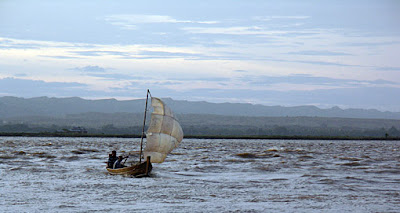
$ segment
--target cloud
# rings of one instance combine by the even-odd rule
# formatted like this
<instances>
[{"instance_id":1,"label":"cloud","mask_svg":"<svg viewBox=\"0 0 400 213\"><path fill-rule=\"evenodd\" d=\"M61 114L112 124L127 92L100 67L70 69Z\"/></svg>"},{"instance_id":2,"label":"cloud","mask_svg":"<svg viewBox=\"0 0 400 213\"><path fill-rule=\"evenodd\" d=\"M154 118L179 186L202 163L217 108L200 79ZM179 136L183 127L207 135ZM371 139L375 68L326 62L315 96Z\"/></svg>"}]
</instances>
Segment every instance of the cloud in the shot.
<instances>
[{"instance_id":1,"label":"cloud","mask_svg":"<svg viewBox=\"0 0 400 213\"><path fill-rule=\"evenodd\" d=\"M298 74L300 75L278 76L261 76L245 75L238 78L239 81L244 82L249 86L253 85L258 86L258 85L265 86L264 89L272 88L268 86L275 85L280 85L285 84L287 88L282 89L287 91L292 90L302 90L301 87L309 89L306 90L313 90L317 88L323 89L336 88L352 88L371 87L385 85L383 86L395 87L399 87L398 83L381 79L369 81L367 80L345 79L311 76L313 75Z\"/></svg>"},{"instance_id":2,"label":"cloud","mask_svg":"<svg viewBox=\"0 0 400 213\"><path fill-rule=\"evenodd\" d=\"M133 80L142 79L142 77L135 76L127 74L122 74L117 72L115 69L111 68L106 68L94 65L91 66L79 67L78 67L70 69L68 70L75 70L73 71L83 72L79 75L85 76L96 77L106 80L125 80L123 81L129 80Z\"/></svg>"},{"instance_id":3,"label":"cloud","mask_svg":"<svg viewBox=\"0 0 400 213\"><path fill-rule=\"evenodd\" d=\"M129 54L128 52L116 51L112 51L94 50L90 50L86 51L69 51L72 53L77 54L83 56L101 56L105 55L118 56L128 56Z\"/></svg>"},{"instance_id":4,"label":"cloud","mask_svg":"<svg viewBox=\"0 0 400 213\"><path fill-rule=\"evenodd\" d=\"M47 55L39 55L39 56L48 58L59 59L81 59L80 57L68 56L63 56L57 55L59 56L53 55L55 56Z\"/></svg>"},{"instance_id":5,"label":"cloud","mask_svg":"<svg viewBox=\"0 0 400 213\"><path fill-rule=\"evenodd\" d=\"M140 88L132 86L128 84L122 84L122 86L110 86L105 89L99 88L95 88L91 85L82 83L68 82L49 82L38 80L34 80L18 78L4 78L0 80L0 95L6 96L29 97L38 97L42 96L57 97L84 97L88 98L105 97L112 97L114 98L118 97L126 99L128 97L133 98L142 91L145 91L148 85L146 85Z\"/></svg>"},{"instance_id":6,"label":"cloud","mask_svg":"<svg viewBox=\"0 0 400 213\"><path fill-rule=\"evenodd\" d=\"M347 46L362 47L382 46L388 46L398 44L400 44L400 41L396 39L398 41L393 41L391 37L390 39L392 40L388 41L384 38L383 39L379 39L383 41L379 41L371 40L365 42L355 41L339 43L339 45ZM372 37L377 37L374 35L369 35ZM368 35L363 35L366 36Z\"/></svg>"},{"instance_id":7,"label":"cloud","mask_svg":"<svg viewBox=\"0 0 400 213\"><path fill-rule=\"evenodd\" d=\"M40 44L29 42L20 42L20 40L11 39L5 38L1 38L0 36L0 49L38 49L41 47Z\"/></svg>"},{"instance_id":8,"label":"cloud","mask_svg":"<svg viewBox=\"0 0 400 213\"><path fill-rule=\"evenodd\" d=\"M39 80L31 80L15 78L4 78L0 80L0 91L5 94L12 96L26 97L28 96L32 97L43 96L79 96L79 92L83 92L87 85L78 83L56 82L47 82Z\"/></svg>"},{"instance_id":9,"label":"cloud","mask_svg":"<svg viewBox=\"0 0 400 213\"><path fill-rule=\"evenodd\" d=\"M352 54L340 52L327 51L309 50L306 50L302 51L288 52L288 54L297 55L304 55L321 56L347 56L352 55Z\"/></svg>"},{"instance_id":10,"label":"cloud","mask_svg":"<svg viewBox=\"0 0 400 213\"><path fill-rule=\"evenodd\" d=\"M133 77L135 76L121 74L115 73L90 73L89 76L98 77L111 80L129 80L138 79L138 77Z\"/></svg>"},{"instance_id":11,"label":"cloud","mask_svg":"<svg viewBox=\"0 0 400 213\"><path fill-rule=\"evenodd\" d=\"M25 77L28 75L25 73L17 73L13 75L18 78L19 77Z\"/></svg>"},{"instance_id":12,"label":"cloud","mask_svg":"<svg viewBox=\"0 0 400 213\"><path fill-rule=\"evenodd\" d=\"M79 48L86 48L93 47L93 45L81 43L75 42L77 43L64 42L50 41L40 40L20 39L10 38L0 37L0 47L4 49L19 49L36 50L44 48L74 48L72 47Z\"/></svg>"},{"instance_id":13,"label":"cloud","mask_svg":"<svg viewBox=\"0 0 400 213\"><path fill-rule=\"evenodd\" d=\"M239 73L247 73L250 71L244 70L234 70L234 72Z\"/></svg>"},{"instance_id":14,"label":"cloud","mask_svg":"<svg viewBox=\"0 0 400 213\"><path fill-rule=\"evenodd\" d=\"M319 61L300 60L294 60L290 62L295 62L309 64L319 65L328 66L333 66L350 67L364 67L361 65L355 65L340 63L335 62Z\"/></svg>"},{"instance_id":15,"label":"cloud","mask_svg":"<svg viewBox=\"0 0 400 213\"><path fill-rule=\"evenodd\" d=\"M153 15L131 14L117 14L115 15L110 15L105 17L105 20L109 23L113 25L118 26L124 29L133 30L137 29L137 25L146 24L172 23L173 24L179 23L210 24L215 24L219 22L215 21L205 21L183 20L179 20L174 18L170 16L160 15Z\"/></svg>"},{"instance_id":16,"label":"cloud","mask_svg":"<svg viewBox=\"0 0 400 213\"><path fill-rule=\"evenodd\" d=\"M255 20L262 21L269 21L279 19L296 20L300 20L309 19L312 17L310 16L257 16L252 18Z\"/></svg>"},{"instance_id":17,"label":"cloud","mask_svg":"<svg viewBox=\"0 0 400 213\"><path fill-rule=\"evenodd\" d=\"M266 30L261 27L257 26L235 26L231 27L184 27L181 29L189 33L198 34L217 34L236 35L281 35L289 33L287 32L289 31L277 30Z\"/></svg>"},{"instance_id":18,"label":"cloud","mask_svg":"<svg viewBox=\"0 0 400 213\"><path fill-rule=\"evenodd\" d=\"M98 66L87 66L83 67L77 67L72 70L74 70L86 72L91 73L103 73L107 70L105 68Z\"/></svg>"},{"instance_id":19,"label":"cloud","mask_svg":"<svg viewBox=\"0 0 400 213\"><path fill-rule=\"evenodd\" d=\"M192 76L182 77L176 76L174 77L169 77L168 80L180 81L195 82L225 82L233 80L231 78L223 77L190 77Z\"/></svg>"},{"instance_id":20,"label":"cloud","mask_svg":"<svg viewBox=\"0 0 400 213\"><path fill-rule=\"evenodd\" d=\"M164 51L157 51L145 50L141 50L143 51L139 51L140 58L141 57L148 57L148 56L156 58L180 58L191 59L202 58L206 57L205 55L197 53L180 52Z\"/></svg>"},{"instance_id":21,"label":"cloud","mask_svg":"<svg viewBox=\"0 0 400 213\"><path fill-rule=\"evenodd\" d=\"M400 71L400 67L376 67L375 69L377 70L384 71Z\"/></svg>"},{"instance_id":22,"label":"cloud","mask_svg":"<svg viewBox=\"0 0 400 213\"><path fill-rule=\"evenodd\" d=\"M111 15L106 17L105 20L110 22L119 21L123 21L131 23L139 24L148 23L190 23L191 21L182 20L178 20L173 18L169 16L155 15L147 15L127 14L120 14L118 15Z\"/></svg>"},{"instance_id":23,"label":"cloud","mask_svg":"<svg viewBox=\"0 0 400 213\"><path fill-rule=\"evenodd\" d=\"M158 59L177 58L197 60L200 59L210 59L210 57L188 47L180 47L164 45L129 45L117 44L119 45L111 44L107 45L97 44L73 43L61 42L54 42L36 41L12 39L0 39L4 42L11 42L16 45L27 46L35 46L36 48L27 50L22 48L18 48L13 51L6 47L3 51L0 47L0 54L3 53L11 57L18 58L23 56L31 58L38 57L42 57L52 59L85 59L99 57L110 60L119 59Z\"/></svg>"},{"instance_id":24,"label":"cloud","mask_svg":"<svg viewBox=\"0 0 400 213\"><path fill-rule=\"evenodd\" d=\"M369 81L368 81L369 83L379 85L379 84L386 85L397 85L397 83L392 81L383 80L381 79L377 79L379 80Z\"/></svg>"}]
</instances>

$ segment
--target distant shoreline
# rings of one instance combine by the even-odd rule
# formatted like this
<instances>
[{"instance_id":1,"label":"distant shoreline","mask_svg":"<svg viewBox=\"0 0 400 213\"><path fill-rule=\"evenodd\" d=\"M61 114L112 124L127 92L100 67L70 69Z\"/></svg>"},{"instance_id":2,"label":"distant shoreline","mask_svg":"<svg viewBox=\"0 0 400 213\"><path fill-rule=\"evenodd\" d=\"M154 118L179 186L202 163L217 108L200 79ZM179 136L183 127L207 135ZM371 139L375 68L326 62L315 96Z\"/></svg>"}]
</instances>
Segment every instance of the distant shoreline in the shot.
<instances>
[{"instance_id":1,"label":"distant shoreline","mask_svg":"<svg viewBox=\"0 0 400 213\"><path fill-rule=\"evenodd\" d=\"M188 135L183 138L198 139L265 139L288 140L400 140L400 137L361 137L339 136L292 136L270 135L242 135L238 136L220 135ZM87 137L110 138L141 138L141 135L131 134L90 134L68 133L0 133L0 137Z\"/></svg>"}]
</instances>

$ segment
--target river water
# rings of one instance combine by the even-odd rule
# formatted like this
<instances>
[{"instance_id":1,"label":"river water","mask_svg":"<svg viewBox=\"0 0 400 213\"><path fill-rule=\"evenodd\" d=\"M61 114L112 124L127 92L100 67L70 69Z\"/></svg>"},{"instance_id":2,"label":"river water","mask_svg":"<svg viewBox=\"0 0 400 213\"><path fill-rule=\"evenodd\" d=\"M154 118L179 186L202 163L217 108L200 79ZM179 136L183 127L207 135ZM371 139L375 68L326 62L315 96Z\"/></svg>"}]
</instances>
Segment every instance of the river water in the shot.
<instances>
[{"instance_id":1,"label":"river water","mask_svg":"<svg viewBox=\"0 0 400 213\"><path fill-rule=\"evenodd\" d=\"M222 140L184 139L178 148L173 151L162 164L153 164L152 176L148 178L137 178L109 175L105 169L108 153L115 149L120 154L127 155L128 151L137 150L140 139L102 138L50 138L0 137L0 212L190 212L400 212L400 141L329 141L307 140ZM134 155L128 159L137 160Z\"/></svg>"}]
</instances>

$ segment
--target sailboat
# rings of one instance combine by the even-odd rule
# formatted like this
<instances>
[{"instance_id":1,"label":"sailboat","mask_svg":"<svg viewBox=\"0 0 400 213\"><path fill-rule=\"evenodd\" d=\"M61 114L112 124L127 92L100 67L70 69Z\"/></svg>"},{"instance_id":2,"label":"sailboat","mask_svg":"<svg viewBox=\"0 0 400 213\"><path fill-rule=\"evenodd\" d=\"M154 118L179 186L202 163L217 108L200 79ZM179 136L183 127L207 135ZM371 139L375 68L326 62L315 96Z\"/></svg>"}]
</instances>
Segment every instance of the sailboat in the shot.
<instances>
[{"instance_id":1,"label":"sailboat","mask_svg":"<svg viewBox=\"0 0 400 213\"><path fill-rule=\"evenodd\" d=\"M139 159L139 163L127 167L116 169L107 168L107 171L111 174L125 175L142 176L149 176L152 169L152 163L160 163L164 162L168 154L179 145L183 138L183 131L179 123L175 117L172 111L160 98L152 97L150 91L147 90L145 109L140 148ZM153 107L153 111L151 115L151 120L146 135L147 140L145 150L143 151L143 142L145 131L144 133L146 119L149 94L151 98L151 106ZM142 163L142 155L147 160Z\"/></svg>"}]
</instances>

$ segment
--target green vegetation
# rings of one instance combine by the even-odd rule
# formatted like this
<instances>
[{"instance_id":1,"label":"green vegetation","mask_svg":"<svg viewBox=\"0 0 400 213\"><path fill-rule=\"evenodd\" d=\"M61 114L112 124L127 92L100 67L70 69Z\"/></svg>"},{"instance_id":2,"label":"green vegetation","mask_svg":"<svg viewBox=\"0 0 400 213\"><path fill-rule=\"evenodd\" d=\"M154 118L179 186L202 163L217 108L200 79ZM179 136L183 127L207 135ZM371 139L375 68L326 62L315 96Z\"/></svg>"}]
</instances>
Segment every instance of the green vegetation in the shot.
<instances>
[{"instance_id":1,"label":"green vegetation","mask_svg":"<svg viewBox=\"0 0 400 213\"><path fill-rule=\"evenodd\" d=\"M400 140L400 137L356 137L344 136L340 137L328 136L294 136L272 135L244 135L240 136L224 135L225 136L217 135L186 135L185 138L200 139L278 139L278 140L282 139L289 140ZM67 133L52 133L48 132L34 133L1 133L0 131L0 136L15 137L19 136L26 137L91 137L114 138L140 138L142 135L122 134L89 134Z\"/></svg>"}]
</instances>

